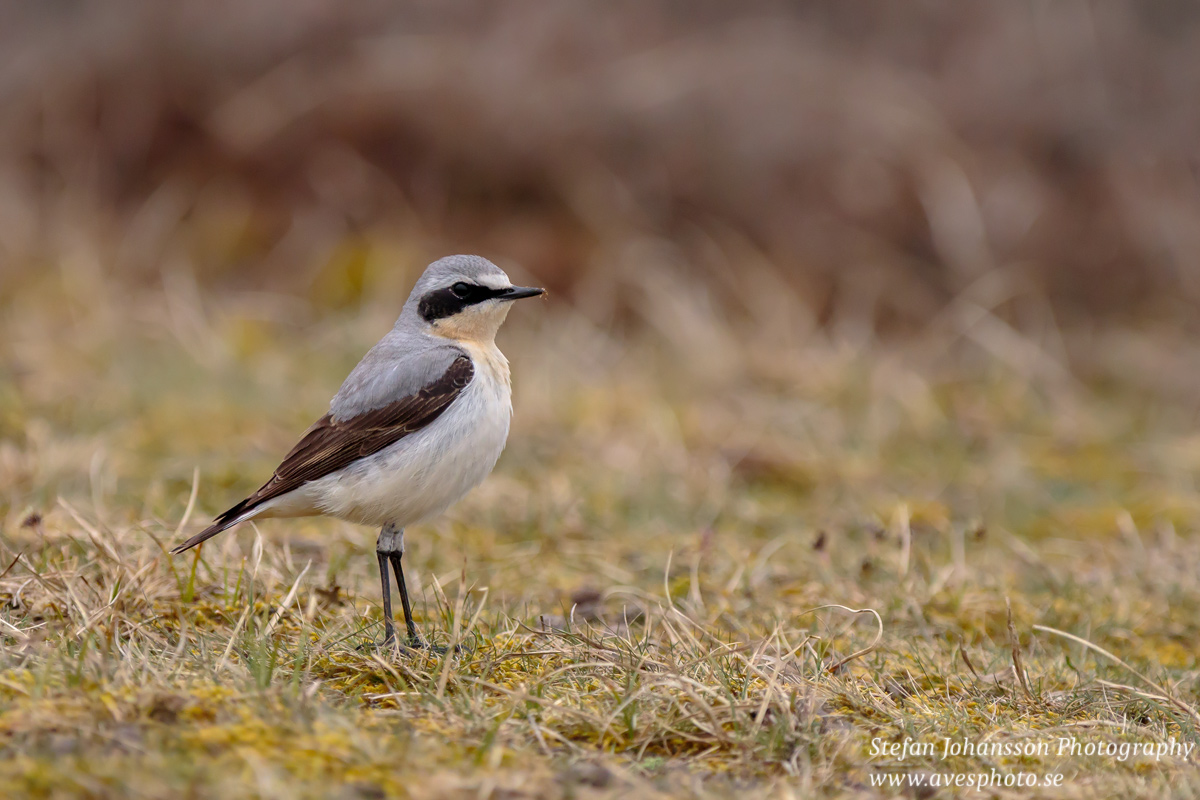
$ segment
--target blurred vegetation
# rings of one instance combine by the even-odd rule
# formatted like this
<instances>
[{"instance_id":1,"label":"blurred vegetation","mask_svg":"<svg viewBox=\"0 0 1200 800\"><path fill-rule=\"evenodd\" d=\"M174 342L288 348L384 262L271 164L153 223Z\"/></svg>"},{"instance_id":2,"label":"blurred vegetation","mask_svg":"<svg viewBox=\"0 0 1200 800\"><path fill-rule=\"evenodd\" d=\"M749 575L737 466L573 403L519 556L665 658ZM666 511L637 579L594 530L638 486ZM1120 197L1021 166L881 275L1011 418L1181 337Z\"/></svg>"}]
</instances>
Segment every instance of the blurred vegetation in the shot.
<instances>
[{"instance_id":1,"label":"blurred vegetation","mask_svg":"<svg viewBox=\"0 0 1200 800\"><path fill-rule=\"evenodd\" d=\"M6 797L521 798L874 796L872 738L1026 740L1063 734L1097 742L1199 740L1200 360L1193 313L1200 296L1200 193L1196 175L1200 16L1185 2L926 5L531 4L142 3L115 1L0 5L0 784ZM274 521L229 532L193 557L171 558L164 550L260 482L391 321L423 265L448 252L478 252L553 290L548 302L515 309L500 338L514 370L514 431L495 475L445 517L410 531L407 563L422 631L459 655L382 653L372 531L326 519ZM1062 797L1190 797L1200 791L1194 765L1174 759L920 759L912 770L1063 772Z\"/></svg>"},{"instance_id":2,"label":"blurred vegetation","mask_svg":"<svg viewBox=\"0 0 1200 800\"><path fill-rule=\"evenodd\" d=\"M1020 5L717 3L502 3L393 4L263 0L241 5L83 1L6 4L0 39L0 230L5 268L0 289L13 292L22 274L102 235L117 246L102 268L156 282L165 262L185 262L204 284L314 294L335 305L352 298L352 287L329 288L321 275L334 266L400 260L414 268L447 250L479 252L516 263L601 311L621 311L628 299L606 291L608 274L638 272L647 260L676 262L697 282L755 260L780 271L819 320L909 330L965 292L1014 321L1055 313L1075 321L1135 318L1193 322L1200 293L1200 159L1194 132L1200 128L1200 13L1186 0Z\"/></svg>"}]
</instances>

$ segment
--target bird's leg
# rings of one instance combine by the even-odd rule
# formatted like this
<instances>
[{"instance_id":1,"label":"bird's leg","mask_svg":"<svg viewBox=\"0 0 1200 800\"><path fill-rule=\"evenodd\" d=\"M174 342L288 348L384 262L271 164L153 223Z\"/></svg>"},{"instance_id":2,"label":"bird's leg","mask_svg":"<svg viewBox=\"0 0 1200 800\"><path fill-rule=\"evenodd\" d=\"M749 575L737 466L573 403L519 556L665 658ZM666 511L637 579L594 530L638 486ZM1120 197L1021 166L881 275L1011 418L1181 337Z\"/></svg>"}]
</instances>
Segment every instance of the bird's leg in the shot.
<instances>
[{"instance_id":1,"label":"bird's leg","mask_svg":"<svg viewBox=\"0 0 1200 800\"><path fill-rule=\"evenodd\" d=\"M395 630L392 615L391 592L388 568L388 552L384 547L391 544L388 537L389 527L384 526L377 541L377 557L380 573L383 603L383 615L385 630L384 647L390 647L395 639Z\"/></svg>"},{"instance_id":2,"label":"bird's leg","mask_svg":"<svg viewBox=\"0 0 1200 800\"><path fill-rule=\"evenodd\" d=\"M394 641L395 635L391 609L388 569L387 565L389 560L394 571L400 594L406 629L408 645L419 649L425 646L418 633L413 620L411 605L402 569L401 562L404 551L404 530L389 523L384 526L377 541L377 553L381 574L381 581L384 587L385 645L389 645Z\"/></svg>"},{"instance_id":3,"label":"bird's leg","mask_svg":"<svg viewBox=\"0 0 1200 800\"><path fill-rule=\"evenodd\" d=\"M412 609L402 568L402 557L404 553L404 529L389 524L384 526L377 541L377 552L384 595L385 635L384 647L391 646L395 640L395 630L391 612L389 579L387 568L388 561L394 571L400 594L406 629L408 647L416 649L427 649L434 653L441 654L445 653L447 649L437 646L429 646L421 638L413 619Z\"/></svg>"},{"instance_id":4,"label":"bird's leg","mask_svg":"<svg viewBox=\"0 0 1200 800\"><path fill-rule=\"evenodd\" d=\"M404 553L404 532L402 528L398 530L396 545L389 553L389 559L394 571L399 590L409 646L421 648L425 646L419 635L413 619L411 605L402 568L402 557Z\"/></svg>"}]
</instances>

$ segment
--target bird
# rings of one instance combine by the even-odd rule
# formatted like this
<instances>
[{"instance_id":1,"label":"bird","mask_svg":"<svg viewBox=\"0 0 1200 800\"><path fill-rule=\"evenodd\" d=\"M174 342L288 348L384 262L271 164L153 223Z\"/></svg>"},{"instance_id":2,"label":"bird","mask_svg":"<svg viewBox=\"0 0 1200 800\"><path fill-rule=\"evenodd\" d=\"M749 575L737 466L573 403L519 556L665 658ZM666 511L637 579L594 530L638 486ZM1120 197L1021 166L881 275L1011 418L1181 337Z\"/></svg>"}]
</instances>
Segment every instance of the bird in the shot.
<instances>
[{"instance_id":1,"label":"bird","mask_svg":"<svg viewBox=\"0 0 1200 800\"><path fill-rule=\"evenodd\" d=\"M211 525L170 550L180 554L249 519L322 515L381 529L375 545L383 598L384 647L396 642L388 567L392 567L398 587L409 646L425 647L416 629L402 567L407 527L442 513L484 480L494 467L506 443L512 414L510 367L494 339L515 300L545 295L543 288L514 286L505 272L484 257L455 254L430 263L415 284L394 325L349 374L330 403L329 411L310 427L260 488L215 518Z\"/></svg>"}]
</instances>

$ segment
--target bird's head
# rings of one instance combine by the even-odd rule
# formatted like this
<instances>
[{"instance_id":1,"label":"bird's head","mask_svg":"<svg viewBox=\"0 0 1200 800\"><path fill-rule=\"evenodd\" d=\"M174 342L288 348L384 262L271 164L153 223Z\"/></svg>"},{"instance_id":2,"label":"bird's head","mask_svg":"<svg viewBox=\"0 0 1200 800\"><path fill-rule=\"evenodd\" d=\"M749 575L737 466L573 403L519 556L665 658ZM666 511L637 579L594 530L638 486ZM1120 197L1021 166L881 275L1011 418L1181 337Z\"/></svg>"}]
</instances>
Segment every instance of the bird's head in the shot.
<instances>
[{"instance_id":1,"label":"bird's head","mask_svg":"<svg viewBox=\"0 0 1200 800\"><path fill-rule=\"evenodd\" d=\"M415 315L419 324L435 335L459 341L488 343L492 341L506 317L512 301L544 294L545 290L540 288L514 286L504 271L485 258L471 255L453 255L431 263L416 284L406 304L405 315Z\"/></svg>"}]
</instances>

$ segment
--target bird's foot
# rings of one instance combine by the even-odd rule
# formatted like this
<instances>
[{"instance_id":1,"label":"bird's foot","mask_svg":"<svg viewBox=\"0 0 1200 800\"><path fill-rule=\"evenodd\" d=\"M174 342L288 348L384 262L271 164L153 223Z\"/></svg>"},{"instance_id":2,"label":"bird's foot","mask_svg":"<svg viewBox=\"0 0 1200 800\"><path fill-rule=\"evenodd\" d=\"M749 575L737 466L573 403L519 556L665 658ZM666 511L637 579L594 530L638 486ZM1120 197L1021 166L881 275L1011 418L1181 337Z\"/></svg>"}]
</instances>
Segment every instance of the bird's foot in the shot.
<instances>
[{"instance_id":1,"label":"bird's foot","mask_svg":"<svg viewBox=\"0 0 1200 800\"><path fill-rule=\"evenodd\" d=\"M411 636L401 643L396 636L389 637L385 636L383 640L375 642L366 642L355 648L360 651L374 650L379 651L395 651L414 654L422 652L438 656L445 655L448 651L447 647L428 643L419 636ZM464 652L462 647L456 645L452 650L457 655Z\"/></svg>"},{"instance_id":2,"label":"bird's foot","mask_svg":"<svg viewBox=\"0 0 1200 800\"><path fill-rule=\"evenodd\" d=\"M426 642L419 637L410 637L406 649L417 651L423 651L432 655L443 656L452 650L442 645L433 644ZM454 645L452 651L454 655L460 655L467 651L460 645Z\"/></svg>"}]
</instances>

